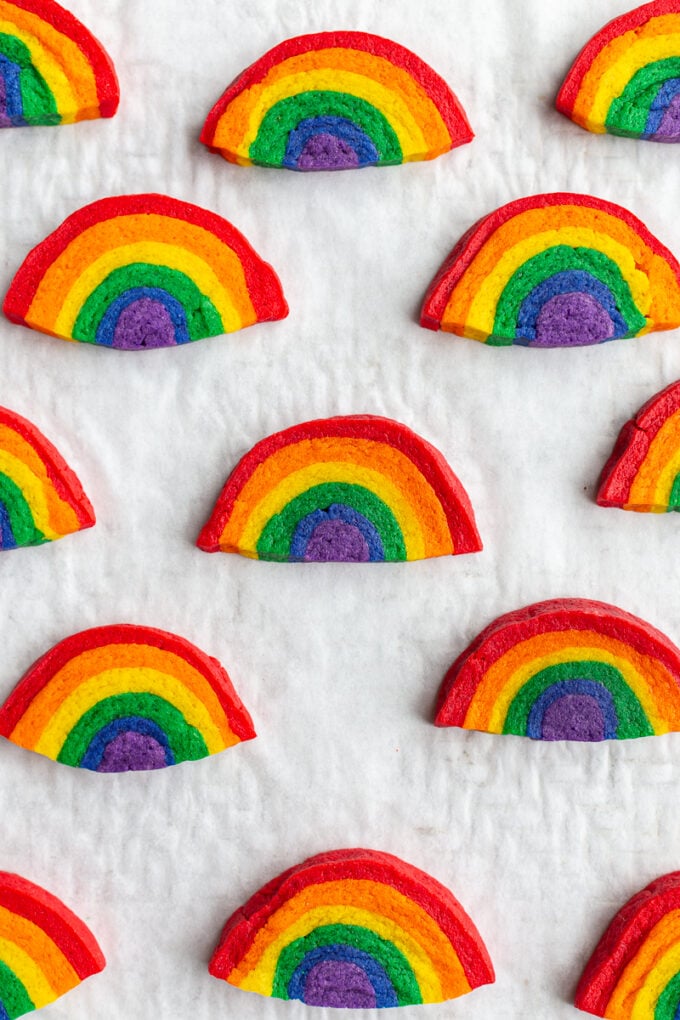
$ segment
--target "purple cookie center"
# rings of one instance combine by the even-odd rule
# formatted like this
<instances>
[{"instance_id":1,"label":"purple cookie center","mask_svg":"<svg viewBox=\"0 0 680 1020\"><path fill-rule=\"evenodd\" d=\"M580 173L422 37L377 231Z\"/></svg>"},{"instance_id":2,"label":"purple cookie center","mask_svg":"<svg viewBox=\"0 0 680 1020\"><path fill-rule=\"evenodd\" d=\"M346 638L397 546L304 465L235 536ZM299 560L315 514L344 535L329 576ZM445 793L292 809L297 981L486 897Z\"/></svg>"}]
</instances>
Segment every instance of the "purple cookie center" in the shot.
<instances>
[{"instance_id":1,"label":"purple cookie center","mask_svg":"<svg viewBox=\"0 0 680 1020\"><path fill-rule=\"evenodd\" d=\"M6 127L11 125L11 120L7 113L7 91L5 79L1 73L0 76L0 127Z\"/></svg>"},{"instance_id":2,"label":"purple cookie center","mask_svg":"<svg viewBox=\"0 0 680 1020\"><path fill-rule=\"evenodd\" d=\"M108 743L97 769L98 772L107 773L131 771L142 771L156 769L165 767L167 763L165 750L160 743L150 736L133 731L129 731L120 734Z\"/></svg>"},{"instance_id":3,"label":"purple cookie center","mask_svg":"<svg viewBox=\"0 0 680 1020\"><path fill-rule=\"evenodd\" d=\"M374 1008L376 1004L376 997L374 989L364 971L357 965L346 961L336 960L327 960L319 963L310 970L305 981L304 1002L309 1005L348 1008Z\"/></svg>"},{"instance_id":4,"label":"purple cookie center","mask_svg":"<svg viewBox=\"0 0 680 1020\"><path fill-rule=\"evenodd\" d=\"M130 350L142 348L154 348L174 346L176 342L174 325L166 307L160 302L148 297L143 297L128 305L119 315L114 332L113 344L115 348Z\"/></svg>"},{"instance_id":5,"label":"purple cookie center","mask_svg":"<svg viewBox=\"0 0 680 1020\"><path fill-rule=\"evenodd\" d=\"M348 143L328 133L322 132L309 138L297 161L300 168L316 170L329 169L343 169L356 167L360 164L357 154Z\"/></svg>"},{"instance_id":6,"label":"purple cookie center","mask_svg":"<svg viewBox=\"0 0 680 1020\"><path fill-rule=\"evenodd\" d=\"M304 555L304 560L308 562L368 562L370 558L370 552L367 542L359 529L353 525L341 520L334 519L323 521L316 527L307 544Z\"/></svg>"},{"instance_id":7,"label":"purple cookie center","mask_svg":"<svg viewBox=\"0 0 680 1020\"><path fill-rule=\"evenodd\" d=\"M605 736L605 722L602 711L596 699L588 695L580 694L568 694L549 705L544 714L542 725L542 738L549 741L555 740L602 741Z\"/></svg>"},{"instance_id":8,"label":"purple cookie center","mask_svg":"<svg viewBox=\"0 0 680 1020\"><path fill-rule=\"evenodd\" d=\"M665 112L661 122L657 131L653 136L656 140L674 142L680 140L680 94L674 96Z\"/></svg>"},{"instance_id":9,"label":"purple cookie center","mask_svg":"<svg viewBox=\"0 0 680 1020\"><path fill-rule=\"evenodd\" d=\"M546 302L539 314L536 327L536 339L530 346L543 347L578 346L598 343L614 335L614 325L609 315L596 299L588 294L580 292L570 292L556 295Z\"/></svg>"}]
</instances>

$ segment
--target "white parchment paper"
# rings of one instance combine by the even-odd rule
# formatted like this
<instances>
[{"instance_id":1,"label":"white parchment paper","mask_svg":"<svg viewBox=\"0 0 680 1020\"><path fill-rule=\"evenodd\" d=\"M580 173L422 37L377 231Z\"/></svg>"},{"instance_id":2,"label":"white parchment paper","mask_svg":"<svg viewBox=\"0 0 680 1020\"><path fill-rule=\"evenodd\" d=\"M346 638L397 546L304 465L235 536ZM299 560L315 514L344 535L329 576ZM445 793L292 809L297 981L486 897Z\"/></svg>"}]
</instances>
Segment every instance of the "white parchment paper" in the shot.
<instances>
[{"instance_id":1,"label":"white parchment paper","mask_svg":"<svg viewBox=\"0 0 680 1020\"><path fill-rule=\"evenodd\" d=\"M601 510L593 502L594 485L621 425L646 399L680 375L678 333L569 351L499 350L421 329L415 320L425 289L448 250L473 221L506 201L539 191L583 190L627 206L680 255L680 179L675 148L587 134L555 112L552 103L563 76L584 41L622 8L616 0L576 0L559 6L539 0L253 0L228 3L218 0L71 0L70 6L106 44L119 71L123 103L115 119L61 128L4 131L0 140L0 288L4 292L27 251L74 210L103 195L155 190L206 206L230 219L279 273L292 311L288 320L178 349L130 355L64 343L0 321L0 402L29 417L51 438L78 473L99 515L96 528L48 546L6 554L0 560L0 697L4 698L35 659L61 638L85 627L128 620L176 631L222 661L252 714L260 737L219 756L158 773L102 776L71 770L4 742L0 746L0 868L20 872L60 896L91 925L108 959L108 969L44 1011L55 1020L239 1017L248 1020L312 1017L304 1005L251 996L209 977L206 966L225 918L271 877L317 851L362 845L392 852L435 876L454 892L479 926L497 968L497 984L443 1006L405 1008L404 1018L569 1018L575 981L607 921L629 896L657 875L680 866L680 735L603 745L550 744L433 728L433 704L443 672L478 631L500 614L544 597L581 596L619 604L680 641L678 519ZM388 415L409 425L443 451L471 496L486 549L482 554L403 565L298 567L200 553L193 544L231 467L259 438L311 417L360 412ZM341 28L376 32L404 44L430 63L457 91L476 133L475 142L431 163L342 174L302 175L229 166L196 142L205 114L229 81L270 47L292 34Z\"/></svg>"}]
</instances>

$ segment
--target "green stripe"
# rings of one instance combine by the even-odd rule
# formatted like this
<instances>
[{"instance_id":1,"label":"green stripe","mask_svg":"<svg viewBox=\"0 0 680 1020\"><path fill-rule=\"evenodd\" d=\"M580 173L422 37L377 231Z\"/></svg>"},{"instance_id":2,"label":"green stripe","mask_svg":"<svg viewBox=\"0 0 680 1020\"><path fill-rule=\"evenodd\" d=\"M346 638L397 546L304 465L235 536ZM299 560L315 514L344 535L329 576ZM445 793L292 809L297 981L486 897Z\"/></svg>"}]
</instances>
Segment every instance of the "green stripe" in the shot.
<instances>
[{"instance_id":1,"label":"green stripe","mask_svg":"<svg viewBox=\"0 0 680 1020\"><path fill-rule=\"evenodd\" d=\"M31 508L19 486L6 475L0 472L0 503L4 505L9 517L16 545L20 547L39 545L49 541L42 532L35 525Z\"/></svg>"},{"instance_id":2,"label":"green stripe","mask_svg":"<svg viewBox=\"0 0 680 1020\"><path fill-rule=\"evenodd\" d=\"M0 961L0 1000L11 1020L12 1020L36 1009L24 985L11 969L2 961Z\"/></svg>"},{"instance_id":3,"label":"green stripe","mask_svg":"<svg viewBox=\"0 0 680 1020\"><path fill-rule=\"evenodd\" d=\"M84 303L73 327L73 338L83 342L95 343L97 330L102 318L112 302L132 288L151 287L162 289L175 298L183 306L187 319L187 327L191 340L220 335L224 332L223 322L213 303L184 272L164 266L142 263L133 263L114 270L101 282ZM168 242L173 240L169 235Z\"/></svg>"},{"instance_id":4,"label":"green stripe","mask_svg":"<svg viewBox=\"0 0 680 1020\"><path fill-rule=\"evenodd\" d=\"M603 662L587 661L560 663L546 668L535 674L517 693L508 710L502 733L526 735L529 715L534 704L543 692L554 684L571 679L586 679L599 683L611 693L618 719L617 738L622 739L654 735L654 731L637 697L625 680L619 670Z\"/></svg>"},{"instance_id":5,"label":"green stripe","mask_svg":"<svg viewBox=\"0 0 680 1020\"><path fill-rule=\"evenodd\" d=\"M298 523L316 510L326 510L333 504L344 505L360 513L372 523L381 538L386 561L402 561L406 559L406 549L401 529L390 508L378 497L363 486L344 483L326 483L312 487L294 499L268 521L261 534L256 546L258 557L263 560L288 561L293 537Z\"/></svg>"},{"instance_id":6,"label":"green stripe","mask_svg":"<svg viewBox=\"0 0 680 1020\"><path fill-rule=\"evenodd\" d=\"M660 89L667 80L680 78L680 57L670 57L649 64L638 71L629 81L621 95L612 101L605 122L607 132L628 137L638 137L644 134L651 107Z\"/></svg>"},{"instance_id":7,"label":"green stripe","mask_svg":"<svg viewBox=\"0 0 680 1020\"><path fill-rule=\"evenodd\" d=\"M678 1006L680 1006L680 974L676 974L668 983L662 992L657 1003L653 1020L674 1020L678 1014Z\"/></svg>"},{"instance_id":8,"label":"green stripe","mask_svg":"<svg viewBox=\"0 0 680 1020\"><path fill-rule=\"evenodd\" d=\"M149 693L132 693L111 696L102 700L83 715L68 736L57 758L58 762L75 767L79 766L92 741L103 728L116 719L131 716L137 716L154 721L166 735L176 763L203 758L209 754L205 741L197 729L188 723L181 712L163 698Z\"/></svg>"},{"instance_id":9,"label":"green stripe","mask_svg":"<svg viewBox=\"0 0 680 1020\"><path fill-rule=\"evenodd\" d=\"M20 39L10 35L0 33L0 52L20 68L19 81L23 108L22 115L27 124L38 125L60 124L61 120L54 97L44 78L33 64L30 51Z\"/></svg>"},{"instance_id":10,"label":"green stripe","mask_svg":"<svg viewBox=\"0 0 680 1020\"><path fill-rule=\"evenodd\" d=\"M372 957L383 967L394 989L400 1006L422 1003L422 998L416 977L406 957L394 944L384 939L369 929L356 925L335 924L321 926L305 936L294 941L284 948L279 957L274 978L272 996L288 1000L288 986L293 975L308 953L319 946L334 945L347 945L363 951Z\"/></svg>"},{"instance_id":11,"label":"green stripe","mask_svg":"<svg viewBox=\"0 0 680 1020\"><path fill-rule=\"evenodd\" d=\"M659 997L654 1012L654 1020L675 1020L680 1002L680 972L669 981Z\"/></svg>"},{"instance_id":12,"label":"green stripe","mask_svg":"<svg viewBox=\"0 0 680 1020\"><path fill-rule=\"evenodd\" d=\"M680 475L677 475L674 480L669 498L668 509L670 511L680 510Z\"/></svg>"},{"instance_id":13,"label":"green stripe","mask_svg":"<svg viewBox=\"0 0 680 1020\"><path fill-rule=\"evenodd\" d=\"M516 270L504 288L497 305L492 336L486 343L499 346L511 344L516 336L517 322L522 303L540 283L558 273L571 270L587 271L608 287L628 328L627 337L633 336L646 326L646 320L635 304L630 289L617 264L605 254L595 249L556 244L528 260Z\"/></svg>"},{"instance_id":14,"label":"green stripe","mask_svg":"<svg viewBox=\"0 0 680 1020\"><path fill-rule=\"evenodd\" d=\"M359 127L373 142L379 154L378 165L395 165L403 162L403 153L397 136L384 115L369 102L347 93L317 90L305 92L279 101L267 113L249 150L249 159L262 166L281 167L285 156L289 135L303 120L324 116L342 117Z\"/></svg>"}]
</instances>

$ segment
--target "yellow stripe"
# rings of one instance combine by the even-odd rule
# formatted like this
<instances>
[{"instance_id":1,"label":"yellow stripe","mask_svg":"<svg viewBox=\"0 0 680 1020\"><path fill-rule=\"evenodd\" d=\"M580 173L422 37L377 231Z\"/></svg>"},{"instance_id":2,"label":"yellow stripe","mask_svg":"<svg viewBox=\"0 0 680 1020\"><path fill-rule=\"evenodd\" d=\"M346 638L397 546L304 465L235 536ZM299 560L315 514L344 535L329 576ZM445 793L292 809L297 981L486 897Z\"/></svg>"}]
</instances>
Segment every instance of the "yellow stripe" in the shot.
<instances>
[{"instance_id":1,"label":"yellow stripe","mask_svg":"<svg viewBox=\"0 0 680 1020\"><path fill-rule=\"evenodd\" d=\"M673 910L664 916L650 931L635 955L628 963L618 981L605 1010L604 1016L616 1020L654 1020L654 1012L660 996L669 982L680 970L680 910Z\"/></svg>"},{"instance_id":2,"label":"yellow stripe","mask_svg":"<svg viewBox=\"0 0 680 1020\"><path fill-rule=\"evenodd\" d=\"M50 526L50 515L49 508L45 493L45 482L34 475L24 462L5 450L0 449L0 473L9 477L19 488L29 506L35 524L43 533L48 540L55 540L62 536Z\"/></svg>"},{"instance_id":3,"label":"yellow stripe","mask_svg":"<svg viewBox=\"0 0 680 1020\"><path fill-rule=\"evenodd\" d=\"M85 713L104 699L121 694L150 693L164 699L181 712L188 723L196 728L203 738L211 755L225 749L225 742L205 706L187 692L186 687L173 676L150 668L132 669L109 669L90 677L77 687L45 721L41 728L36 727L36 720L29 707L11 735L12 741L56 760L68 736Z\"/></svg>"},{"instance_id":4,"label":"yellow stripe","mask_svg":"<svg viewBox=\"0 0 680 1020\"><path fill-rule=\"evenodd\" d=\"M14 945L17 950L26 954L38 968L43 980L52 992L52 998L63 994L80 982L79 976L65 954L42 928L33 921L0 905L0 938ZM31 987L25 986L28 993L33 999Z\"/></svg>"},{"instance_id":5,"label":"yellow stripe","mask_svg":"<svg viewBox=\"0 0 680 1020\"><path fill-rule=\"evenodd\" d=\"M39 1009L58 998L59 994L53 989L43 973L40 967L26 951L18 946L11 939L7 939L0 936L0 960L8 966L25 987L36 1008Z\"/></svg>"},{"instance_id":6,"label":"yellow stripe","mask_svg":"<svg viewBox=\"0 0 680 1020\"><path fill-rule=\"evenodd\" d=\"M574 104L574 116L592 131L603 133L605 129L604 125L612 102L621 95L630 81L639 70L654 62L670 57L680 56L680 34L678 30L679 21L677 13L653 19L644 26L627 32L613 40L600 52L584 77Z\"/></svg>"},{"instance_id":7,"label":"yellow stripe","mask_svg":"<svg viewBox=\"0 0 680 1020\"><path fill-rule=\"evenodd\" d=\"M278 102L309 91L326 91L347 93L367 102L383 114L394 131L405 154L426 152L428 147L419 124L404 99L392 88L361 74L335 68L317 68L289 74L270 85L256 84L247 89L232 100L217 126L213 145L218 148L242 147L248 152L257 135L265 115ZM244 134L234 137L233 122L248 124Z\"/></svg>"},{"instance_id":8,"label":"yellow stripe","mask_svg":"<svg viewBox=\"0 0 680 1020\"><path fill-rule=\"evenodd\" d=\"M614 240L607 234L584 228L575 228L566 226L560 229L543 232L524 239L507 250L498 259L498 248L492 245L484 255L486 259L475 259L475 274L470 283L478 288L471 301L465 324L471 334L479 332L487 336L492 334L497 306L505 287L515 272L534 256L556 245L594 249L607 255L616 263L629 286L635 303L641 313L646 316L651 306L651 298L648 274L637 269L635 260L629 248ZM455 290L450 303L464 295ZM452 314L447 307L445 316L448 321Z\"/></svg>"},{"instance_id":9,"label":"yellow stripe","mask_svg":"<svg viewBox=\"0 0 680 1020\"><path fill-rule=\"evenodd\" d=\"M162 266L179 271L190 277L204 295L212 301L221 317L225 332L235 331L250 323L240 318L230 294L224 287L211 267L204 260L183 248L157 242L141 241L119 247L107 252L85 268L71 289L65 296L50 332L58 336L72 337L75 323L84 303L94 291L115 269L139 262ZM31 317L32 309L28 309L27 320L29 326L33 324Z\"/></svg>"},{"instance_id":10,"label":"yellow stripe","mask_svg":"<svg viewBox=\"0 0 680 1020\"><path fill-rule=\"evenodd\" d=\"M99 106L95 77L89 62L76 43L67 35L57 30L42 18L30 12L0 0L0 32L20 39L30 51L32 63L41 74L53 95L63 122L68 123L81 118L77 111L96 110Z\"/></svg>"},{"instance_id":11,"label":"yellow stripe","mask_svg":"<svg viewBox=\"0 0 680 1020\"><path fill-rule=\"evenodd\" d=\"M644 459L632 483L626 505L658 507L661 513L668 504L675 479L680 471L680 409L669 416L652 440Z\"/></svg>"},{"instance_id":12,"label":"yellow stripe","mask_svg":"<svg viewBox=\"0 0 680 1020\"><path fill-rule=\"evenodd\" d=\"M274 515L281 512L292 500L317 484L342 483L353 485L362 485L385 502L394 515L401 529L406 549L407 558L412 560L424 558L425 539L418 517L399 489L383 473L355 464L327 461L313 464L288 475L265 496L252 510L238 539L240 550L255 555L256 545L265 526Z\"/></svg>"},{"instance_id":13,"label":"yellow stripe","mask_svg":"<svg viewBox=\"0 0 680 1020\"><path fill-rule=\"evenodd\" d=\"M465 719L465 727L501 734L510 705L520 690L540 671L551 666L569 662L592 661L605 663L620 671L628 685L635 694L656 734L669 733L669 719L667 714L661 715L653 694L654 681L658 679L659 663L653 672L650 668L649 660L639 657L646 672L641 672L631 661L594 645L584 644L578 645L570 636L570 643L576 646L561 648L549 654L535 657L531 651L522 647L530 642L520 642L507 655L502 657L488 670L474 695ZM504 677L502 689L498 691L494 682L500 676ZM525 660L520 666L514 667L513 659ZM586 641L594 636L583 631Z\"/></svg>"},{"instance_id":14,"label":"yellow stripe","mask_svg":"<svg viewBox=\"0 0 680 1020\"><path fill-rule=\"evenodd\" d=\"M230 975L229 982L245 990L271 996L277 964L282 951L292 942L309 934L319 927L332 924L353 925L369 929L398 948L404 955L412 968L419 986L424 1003L442 1002L441 984L430 959L413 937L393 921L367 909L339 905L317 907L307 911L288 927L263 953L256 967L240 980L234 980Z\"/></svg>"}]
</instances>

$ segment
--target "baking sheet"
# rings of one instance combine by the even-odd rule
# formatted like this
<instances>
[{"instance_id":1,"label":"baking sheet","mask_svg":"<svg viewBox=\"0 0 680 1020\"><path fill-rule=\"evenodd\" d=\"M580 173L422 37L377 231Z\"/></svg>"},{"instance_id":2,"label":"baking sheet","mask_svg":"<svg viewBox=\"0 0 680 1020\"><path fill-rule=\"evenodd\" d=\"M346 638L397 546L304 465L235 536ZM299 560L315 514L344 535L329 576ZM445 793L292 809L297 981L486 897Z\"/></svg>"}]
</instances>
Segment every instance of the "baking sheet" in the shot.
<instances>
[{"instance_id":1,"label":"baking sheet","mask_svg":"<svg viewBox=\"0 0 680 1020\"><path fill-rule=\"evenodd\" d=\"M586 39L621 9L617 0L576 0L558 7L535 0L391 0L252 0L247 5L206 0L198 7L179 0L71 0L70 7L103 41L115 60L123 93L115 120L2 133L0 285L4 292L26 252L75 209L104 195L154 190L203 205L228 217L279 272L292 311L288 320L178 349L130 356L50 339L0 321L0 402L35 421L77 471L98 512L97 528L54 544L2 556L0 694L4 698L30 663L62 637L86 627L126 620L179 632L224 663L254 719L260 738L221 755L164 772L103 777L61 767L3 741L0 746L0 867L20 872L59 895L91 925L108 959L108 969L44 1011L56 1020L222 1017L268 1020L308 1016L305 1006L246 994L209 977L206 966L225 918L272 876L313 853L344 846L367 846L395 853L447 884L478 924L497 968L497 983L450 1004L403 1009L403 1018L576 1017L570 1002L581 968L610 917L635 890L680 863L677 783L680 735L596 746L540 743L432 727L433 699L446 668L479 630L501 613L546 597L581 596L619 604L679 640L677 519L601 510L593 502L594 484L622 424L648 397L680 375L678 332L580 350L499 350L421 329L415 321L425 288L451 246L475 219L514 197L549 190L586 191L629 207L674 251L680 254L680 180L674 148L588 134L557 114L551 104L567 67ZM485 547L483 554L403 565L299 567L202 554L193 544L230 469L257 440L274 431L314 417L360 412L388 415L411 426L444 453L472 497ZM431 163L342 174L303 175L230 166L196 143L203 118L228 81L270 47L291 34L338 28L369 30L403 43L432 65L457 91L476 133L475 142Z\"/></svg>"}]
</instances>

